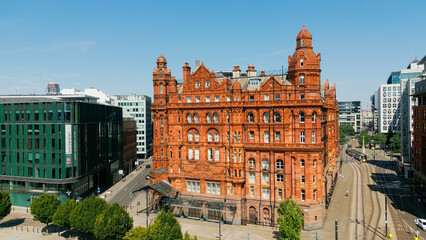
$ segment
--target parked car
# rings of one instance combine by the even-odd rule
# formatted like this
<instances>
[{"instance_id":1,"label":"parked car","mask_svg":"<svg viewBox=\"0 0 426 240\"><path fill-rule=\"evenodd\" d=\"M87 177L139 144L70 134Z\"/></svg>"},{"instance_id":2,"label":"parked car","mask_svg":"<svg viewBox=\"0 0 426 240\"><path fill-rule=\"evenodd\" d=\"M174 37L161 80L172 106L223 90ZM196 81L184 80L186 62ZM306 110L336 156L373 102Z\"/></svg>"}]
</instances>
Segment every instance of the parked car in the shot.
<instances>
[{"instance_id":1,"label":"parked car","mask_svg":"<svg viewBox=\"0 0 426 240\"><path fill-rule=\"evenodd\" d=\"M416 218L415 220L415 224L419 227L424 231L426 231L426 219L424 219Z\"/></svg>"},{"instance_id":2,"label":"parked car","mask_svg":"<svg viewBox=\"0 0 426 240\"><path fill-rule=\"evenodd\" d=\"M151 168L151 165L146 165L146 168Z\"/></svg>"}]
</instances>

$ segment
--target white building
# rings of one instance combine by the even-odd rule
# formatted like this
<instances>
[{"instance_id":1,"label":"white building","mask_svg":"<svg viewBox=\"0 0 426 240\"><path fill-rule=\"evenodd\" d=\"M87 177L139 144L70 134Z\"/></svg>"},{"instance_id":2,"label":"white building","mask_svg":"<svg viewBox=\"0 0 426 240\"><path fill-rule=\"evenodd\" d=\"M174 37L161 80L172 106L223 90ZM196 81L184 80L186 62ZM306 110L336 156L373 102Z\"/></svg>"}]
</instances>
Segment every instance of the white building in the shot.
<instances>
[{"instance_id":1,"label":"white building","mask_svg":"<svg viewBox=\"0 0 426 240\"><path fill-rule=\"evenodd\" d=\"M100 104L106 104L111 105L111 97L107 94L98 89L94 88L85 89L82 91L79 90L74 88L69 88L71 89L62 89L60 92L61 95L85 95L97 98L98 100L96 101Z\"/></svg>"},{"instance_id":2,"label":"white building","mask_svg":"<svg viewBox=\"0 0 426 240\"><path fill-rule=\"evenodd\" d=\"M378 127L378 132L381 133L386 134L389 130L395 133L399 133L401 131L401 127L400 123L401 119L400 98L401 94L401 88L400 84L382 84L378 90L377 109L378 117L377 121Z\"/></svg>"},{"instance_id":3,"label":"white building","mask_svg":"<svg viewBox=\"0 0 426 240\"><path fill-rule=\"evenodd\" d=\"M374 121L373 113L372 109L362 109L361 112L362 126L362 130L364 131L368 131L373 130L373 125Z\"/></svg>"},{"instance_id":4,"label":"white building","mask_svg":"<svg viewBox=\"0 0 426 240\"><path fill-rule=\"evenodd\" d=\"M137 132L137 152L138 158L147 158L152 155L152 129L151 106L151 97L144 95L137 95L133 94L129 95L122 95L112 96L112 104L123 108L123 116L126 114L130 114L134 118L136 122Z\"/></svg>"}]
</instances>

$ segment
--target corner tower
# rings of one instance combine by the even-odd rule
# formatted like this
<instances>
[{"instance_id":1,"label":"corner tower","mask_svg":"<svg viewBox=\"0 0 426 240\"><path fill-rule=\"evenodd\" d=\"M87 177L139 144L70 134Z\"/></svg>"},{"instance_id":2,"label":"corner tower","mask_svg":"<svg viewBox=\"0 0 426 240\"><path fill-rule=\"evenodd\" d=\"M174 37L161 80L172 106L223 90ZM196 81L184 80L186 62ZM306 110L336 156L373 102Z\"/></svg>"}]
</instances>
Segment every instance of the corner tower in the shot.
<instances>
[{"instance_id":1,"label":"corner tower","mask_svg":"<svg viewBox=\"0 0 426 240\"><path fill-rule=\"evenodd\" d=\"M302 30L298 33L296 40L296 49L292 56L288 56L288 79L294 86L298 86L303 91L311 92L315 90L319 90L320 86L320 60L321 62L320 53L316 55L313 50L312 43L312 36L307 29L303 26Z\"/></svg>"}]
</instances>

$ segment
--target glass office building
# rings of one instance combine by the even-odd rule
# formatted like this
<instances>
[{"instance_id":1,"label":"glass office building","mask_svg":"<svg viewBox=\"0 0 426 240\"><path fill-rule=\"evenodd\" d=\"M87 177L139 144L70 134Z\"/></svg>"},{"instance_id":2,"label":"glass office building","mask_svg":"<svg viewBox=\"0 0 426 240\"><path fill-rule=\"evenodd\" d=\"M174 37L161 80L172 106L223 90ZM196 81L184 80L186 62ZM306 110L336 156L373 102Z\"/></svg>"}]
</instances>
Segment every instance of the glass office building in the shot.
<instances>
[{"instance_id":1,"label":"glass office building","mask_svg":"<svg viewBox=\"0 0 426 240\"><path fill-rule=\"evenodd\" d=\"M0 173L0 190L10 192L12 205L25 206L29 205L33 198L44 193L56 194L63 201L67 198L89 195L98 188L109 186L119 180L119 171L123 153L122 140L122 112L121 108L106 105L96 104L96 100L86 96L68 96L57 95L53 96L0 96L0 152L1 156Z\"/></svg>"},{"instance_id":2,"label":"glass office building","mask_svg":"<svg viewBox=\"0 0 426 240\"><path fill-rule=\"evenodd\" d=\"M359 101L340 101L338 102L339 114L339 126L344 125L350 125L354 128L355 132L361 132L362 123L361 114L361 102Z\"/></svg>"}]
</instances>

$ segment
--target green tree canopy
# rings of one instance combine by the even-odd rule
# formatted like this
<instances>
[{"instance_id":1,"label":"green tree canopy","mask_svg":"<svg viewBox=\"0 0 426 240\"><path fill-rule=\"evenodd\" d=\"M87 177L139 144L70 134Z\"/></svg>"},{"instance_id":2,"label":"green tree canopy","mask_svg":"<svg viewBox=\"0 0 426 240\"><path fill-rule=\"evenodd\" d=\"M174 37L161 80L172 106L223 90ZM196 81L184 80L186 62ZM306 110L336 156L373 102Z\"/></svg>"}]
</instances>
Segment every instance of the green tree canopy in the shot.
<instances>
[{"instance_id":1,"label":"green tree canopy","mask_svg":"<svg viewBox=\"0 0 426 240\"><path fill-rule=\"evenodd\" d=\"M291 199L286 199L285 201L281 201L278 207L278 213L281 215L277 219L279 226L280 235L282 240L300 240L300 236L302 228L302 225L304 222L303 214L299 206Z\"/></svg>"},{"instance_id":2,"label":"green tree canopy","mask_svg":"<svg viewBox=\"0 0 426 240\"><path fill-rule=\"evenodd\" d=\"M0 191L0 220L7 216L10 213L11 209L11 202L10 198L9 193L2 191Z\"/></svg>"},{"instance_id":3,"label":"green tree canopy","mask_svg":"<svg viewBox=\"0 0 426 240\"><path fill-rule=\"evenodd\" d=\"M352 136L356 133L355 132L354 128L350 125L343 125L339 126L339 134L341 135L348 136Z\"/></svg>"},{"instance_id":4,"label":"green tree canopy","mask_svg":"<svg viewBox=\"0 0 426 240\"><path fill-rule=\"evenodd\" d=\"M182 235L181 228L179 222L176 220L171 211L161 211L160 213L154 221L149 227L147 231L146 239L151 240L182 240L183 236Z\"/></svg>"},{"instance_id":5,"label":"green tree canopy","mask_svg":"<svg viewBox=\"0 0 426 240\"><path fill-rule=\"evenodd\" d=\"M400 153L401 148L400 150L401 143L400 134L394 134L390 140L391 146L392 151L396 153Z\"/></svg>"},{"instance_id":6,"label":"green tree canopy","mask_svg":"<svg viewBox=\"0 0 426 240\"><path fill-rule=\"evenodd\" d=\"M68 199L64 204L60 205L53 216L52 220L55 225L61 228L70 229L71 227L70 220L70 216L71 212L81 203L75 201L74 199Z\"/></svg>"},{"instance_id":7,"label":"green tree canopy","mask_svg":"<svg viewBox=\"0 0 426 240\"><path fill-rule=\"evenodd\" d=\"M391 140L390 142L391 138L395 135L394 134L391 128L390 127L386 135L386 145L390 146L391 142Z\"/></svg>"},{"instance_id":8,"label":"green tree canopy","mask_svg":"<svg viewBox=\"0 0 426 240\"><path fill-rule=\"evenodd\" d=\"M386 144L386 135L381 133L379 133L374 136L375 144L380 144L381 148Z\"/></svg>"},{"instance_id":9,"label":"green tree canopy","mask_svg":"<svg viewBox=\"0 0 426 240\"><path fill-rule=\"evenodd\" d=\"M364 146L367 146L371 141L371 136L367 133L369 132L364 131L362 132L361 133L358 138L358 141L360 145L361 147L363 143L363 138L364 140Z\"/></svg>"},{"instance_id":10,"label":"green tree canopy","mask_svg":"<svg viewBox=\"0 0 426 240\"><path fill-rule=\"evenodd\" d=\"M94 227L96 219L103 211L107 205L103 199L96 197L93 194L91 197L84 199L82 203L77 205L71 212L70 217L70 224L73 229L79 232L89 234L94 234Z\"/></svg>"},{"instance_id":11,"label":"green tree canopy","mask_svg":"<svg viewBox=\"0 0 426 240\"><path fill-rule=\"evenodd\" d=\"M60 204L60 202L57 198L57 196L50 194L43 194L38 197L33 199L33 200L30 207L31 209L31 213L34 217L34 221L35 220L39 221L48 225L48 224L52 222L52 218Z\"/></svg>"},{"instance_id":12,"label":"green tree canopy","mask_svg":"<svg viewBox=\"0 0 426 240\"><path fill-rule=\"evenodd\" d=\"M116 202L114 204L107 206L103 211L97 218L94 227L94 233L96 238L102 240L110 240L114 239L119 240L125 236L126 232L132 229L133 224L133 220L125 210L124 207L120 207Z\"/></svg>"},{"instance_id":13,"label":"green tree canopy","mask_svg":"<svg viewBox=\"0 0 426 240\"><path fill-rule=\"evenodd\" d=\"M146 228L139 226L134 228L133 228L128 231L123 238L125 240L146 240L147 228Z\"/></svg>"},{"instance_id":14,"label":"green tree canopy","mask_svg":"<svg viewBox=\"0 0 426 240\"><path fill-rule=\"evenodd\" d=\"M187 233L189 232L185 232L184 237L183 235L183 240L197 240L197 236L194 236L194 238L191 238L189 234Z\"/></svg>"}]
</instances>

